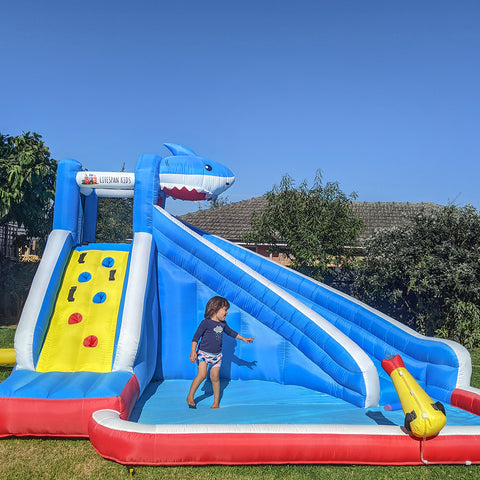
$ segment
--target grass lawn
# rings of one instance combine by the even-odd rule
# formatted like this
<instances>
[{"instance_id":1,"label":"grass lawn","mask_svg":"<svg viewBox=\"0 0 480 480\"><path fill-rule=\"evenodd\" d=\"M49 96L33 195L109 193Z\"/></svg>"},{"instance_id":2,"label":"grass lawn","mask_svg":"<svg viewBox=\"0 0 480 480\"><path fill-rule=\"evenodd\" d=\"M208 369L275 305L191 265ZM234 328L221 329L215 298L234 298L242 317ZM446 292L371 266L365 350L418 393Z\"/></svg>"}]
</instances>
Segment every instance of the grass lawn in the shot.
<instances>
[{"instance_id":1,"label":"grass lawn","mask_svg":"<svg viewBox=\"0 0 480 480\"><path fill-rule=\"evenodd\" d=\"M282 466L267 465L259 466L152 467L142 466L134 468L134 477L140 479L235 480L239 479L286 480L320 479L339 480L357 479L394 480L413 479L417 480L470 479L480 479L480 466L446 465L412 466L367 466L307 465L288 465ZM131 474L126 467L104 459L97 454L88 440L64 440L8 438L0 440L0 456L3 460L0 464L0 478L7 480L50 479L61 480L84 479L109 479L128 478ZM480 388L480 348L472 352L473 373L471 385ZM0 327L0 349L13 346L14 329ZM0 381L6 378L11 370L5 367L0 372Z\"/></svg>"}]
</instances>

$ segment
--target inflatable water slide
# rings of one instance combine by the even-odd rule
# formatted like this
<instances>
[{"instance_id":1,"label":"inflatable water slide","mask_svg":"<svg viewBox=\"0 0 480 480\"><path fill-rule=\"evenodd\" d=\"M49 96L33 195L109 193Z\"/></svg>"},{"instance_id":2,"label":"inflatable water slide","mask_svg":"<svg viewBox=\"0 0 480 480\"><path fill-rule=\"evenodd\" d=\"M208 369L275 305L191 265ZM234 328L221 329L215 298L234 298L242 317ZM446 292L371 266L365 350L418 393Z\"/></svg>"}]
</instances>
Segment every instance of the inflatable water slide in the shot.
<instances>
[{"instance_id":1,"label":"inflatable water slide","mask_svg":"<svg viewBox=\"0 0 480 480\"><path fill-rule=\"evenodd\" d=\"M100 455L127 465L150 464L366 463L371 464L480 463L480 391L470 387L471 361L467 350L454 342L424 337L391 318L346 295L243 248L180 221L165 210L166 197L193 200L213 199L236 180L229 169L178 145L166 144L172 156L143 155L134 173L84 172L77 161L65 160L59 163L53 228L19 322L15 340L16 365L10 377L0 384L0 436L87 436ZM225 337L221 373L221 409L209 409L212 391L207 379L196 399L197 409L189 409L184 398L197 367L189 361L191 338L203 316L204 304L214 295L226 296L231 305L226 322L235 330L256 340L250 346ZM133 197L133 242L126 244L100 244L95 242L97 201L99 197ZM434 414L441 419L429 431Z\"/></svg>"}]
</instances>

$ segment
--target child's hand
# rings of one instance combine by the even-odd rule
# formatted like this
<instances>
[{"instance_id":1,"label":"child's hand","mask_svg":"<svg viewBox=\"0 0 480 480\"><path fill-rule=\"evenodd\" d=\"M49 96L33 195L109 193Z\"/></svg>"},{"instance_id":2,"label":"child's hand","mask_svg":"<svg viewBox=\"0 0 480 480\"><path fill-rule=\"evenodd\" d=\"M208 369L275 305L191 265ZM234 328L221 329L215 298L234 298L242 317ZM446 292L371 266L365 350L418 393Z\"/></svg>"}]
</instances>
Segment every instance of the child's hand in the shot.
<instances>
[{"instance_id":1,"label":"child's hand","mask_svg":"<svg viewBox=\"0 0 480 480\"><path fill-rule=\"evenodd\" d=\"M190 361L194 364L197 359L197 355L196 351L192 351L190 354Z\"/></svg>"},{"instance_id":2,"label":"child's hand","mask_svg":"<svg viewBox=\"0 0 480 480\"><path fill-rule=\"evenodd\" d=\"M244 341L246 343L253 343L254 339L253 337L246 338L239 334L236 334L238 335L234 338Z\"/></svg>"}]
</instances>

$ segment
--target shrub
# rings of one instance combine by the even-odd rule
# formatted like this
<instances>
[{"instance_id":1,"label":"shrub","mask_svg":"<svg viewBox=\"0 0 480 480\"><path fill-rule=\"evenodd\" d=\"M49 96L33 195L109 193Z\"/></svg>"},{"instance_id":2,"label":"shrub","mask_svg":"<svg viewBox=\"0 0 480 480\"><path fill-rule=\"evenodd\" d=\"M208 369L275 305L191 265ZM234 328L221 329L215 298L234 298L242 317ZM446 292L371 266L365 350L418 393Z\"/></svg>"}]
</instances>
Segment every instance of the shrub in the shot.
<instances>
[{"instance_id":1,"label":"shrub","mask_svg":"<svg viewBox=\"0 0 480 480\"><path fill-rule=\"evenodd\" d=\"M461 208L450 205L444 207L428 208L410 218L410 222L404 226L378 231L366 244L366 259L356 271L353 286L355 295L427 335L439 334L445 337L452 338L472 346L480 344L480 216L476 209L469 205Z\"/></svg>"}]
</instances>

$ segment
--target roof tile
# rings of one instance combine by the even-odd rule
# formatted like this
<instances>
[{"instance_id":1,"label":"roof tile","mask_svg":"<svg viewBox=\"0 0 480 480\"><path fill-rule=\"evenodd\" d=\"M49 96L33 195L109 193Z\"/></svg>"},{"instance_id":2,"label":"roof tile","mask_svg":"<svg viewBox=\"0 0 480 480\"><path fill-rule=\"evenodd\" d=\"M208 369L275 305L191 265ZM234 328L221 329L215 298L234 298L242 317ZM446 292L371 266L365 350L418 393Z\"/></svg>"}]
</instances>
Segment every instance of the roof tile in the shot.
<instances>
[{"instance_id":1,"label":"roof tile","mask_svg":"<svg viewBox=\"0 0 480 480\"><path fill-rule=\"evenodd\" d=\"M250 228L250 223L253 212L262 210L266 204L266 197L262 196L214 208L207 209L179 216L180 219L189 223L200 229L234 242L241 242L244 235ZM378 229L404 225L408 221L408 217L425 209L439 208L438 204L430 203L390 202L352 202L352 210L364 221L365 227L359 238L360 245Z\"/></svg>"}]
</instances>

